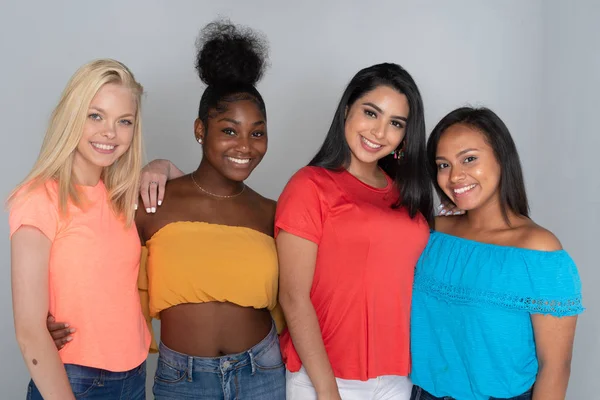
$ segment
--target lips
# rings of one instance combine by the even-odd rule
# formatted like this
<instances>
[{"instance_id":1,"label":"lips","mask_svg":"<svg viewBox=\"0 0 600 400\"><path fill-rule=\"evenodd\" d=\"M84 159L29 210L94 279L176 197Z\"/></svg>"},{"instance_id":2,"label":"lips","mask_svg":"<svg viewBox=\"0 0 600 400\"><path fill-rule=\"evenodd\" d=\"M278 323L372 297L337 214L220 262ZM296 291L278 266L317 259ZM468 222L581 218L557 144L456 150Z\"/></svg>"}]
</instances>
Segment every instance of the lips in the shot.
<instances>
[{"instance_id":1,"label":"lips","mask_svg":"<svg viewBox=\"0 0 600 400\"><path fill-rule=\"evenodd\" d=\"M225 156L226 160L230 162L234 167L239 168L245 168L251 165L251 162L252 158L246 157L237 157Z\"/></svg>"},{"instance_id":2,"label":"lips","mask_svg":"<svg viewBox=\"0 0 600 400\"><path fill-rule=\"evenodd\" d=\"M454 194L455 195L460 196L468 193L478 185L476 184L470 184L472 185L467 185L452 189L452 191Z\"/></svg>"},{"instance_id":3,"label":"lips","mask_svg":"<svg viewBox=\"0 0 600 400\"><path fill-rule=\"evenodd\" d=\"M367 139L363 136L359 134L362 148L366 150L367 152L376 153L383 148L383 145L372 141L372 140Z\"/></svg>"},{"instance_id":4,"label":"lips","mask_svg":"<svg viewBox=\"0 0 600 400\"><path fill-rule=\"evenodd\" d=\"M96 142L90 142L91 145L97 152L105 154L110 154L114 152L117 146L117 145L112 144L108 144Z\"/></svg>"}]
</instances>

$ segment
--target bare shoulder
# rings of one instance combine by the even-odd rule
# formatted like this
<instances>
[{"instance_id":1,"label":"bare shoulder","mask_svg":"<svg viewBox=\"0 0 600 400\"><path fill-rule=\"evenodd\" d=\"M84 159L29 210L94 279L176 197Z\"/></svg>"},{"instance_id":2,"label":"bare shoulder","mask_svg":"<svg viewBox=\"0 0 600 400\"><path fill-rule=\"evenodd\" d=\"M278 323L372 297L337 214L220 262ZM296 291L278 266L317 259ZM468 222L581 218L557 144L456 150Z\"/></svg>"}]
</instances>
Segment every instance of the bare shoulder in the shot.
<instances>
[{"instance_id":1,"label":"bare shoulder","mask_svg":"<svg viewBox=\"0 0 600 400\"><path fill-rule=\"evenodd\" d=\"M247 200L249 200L249 204L254 210L259 211L261 215L265 218L270 219L274 219L276 208L277 203L273 200L263 196L255 191L247 185Z\"/></svg>"},{"instance_id":2,"label":"bare shoulder","mask_svg":"<svg viewBox=\"0 0 600 400\"><path fill-rule=\"evenodd\" d=\"M522 231L520 232L521 242L522 243L521 247L533 250L548 251L562 250L562 245L557 237L550 231L532 222L518 229Z\"/></svg>"}]
</instances>

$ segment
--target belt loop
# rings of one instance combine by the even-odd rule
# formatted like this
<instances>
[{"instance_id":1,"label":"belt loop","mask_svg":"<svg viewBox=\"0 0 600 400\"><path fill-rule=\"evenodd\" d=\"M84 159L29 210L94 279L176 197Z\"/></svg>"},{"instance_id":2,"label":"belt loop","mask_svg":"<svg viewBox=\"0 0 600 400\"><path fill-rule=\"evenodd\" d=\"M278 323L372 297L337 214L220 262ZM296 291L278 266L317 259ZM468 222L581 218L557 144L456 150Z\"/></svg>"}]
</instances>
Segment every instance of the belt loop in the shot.
<instances>
[{"instance_id":1,"label":"belt loop","mask_svg":"<svg viewBox=\"0 0 600 400\"><path fill-rule=\"evenodd\" d=\"M252 350L248 350L248 353L250 358L251 368L252 368L251 372L251 376L254 376L256 371L255 366L254 356L253 355Z\"/></svg>"},{"instance_id":2,"label":"belt loop","mask_svg":"<svg viewBox=\"0 0 600 400\"><path fill-rule=\"evenodd\" d=\"M188 356L187 377L187 381L189 382L193 382L193 364L194 358L190 356Z\"/></svg>"},{"instance_id":3,"label":"belt loop","mask_svg":"<svg viewBox=\"0 0 600 400\"><path fill-rule=\"evenodd\" d=\"M105 376L105 372L104 370L100 370L100 372L98 380L98 385L99 387L103 387L104 386Z\"/></svg>"}]
</instances>

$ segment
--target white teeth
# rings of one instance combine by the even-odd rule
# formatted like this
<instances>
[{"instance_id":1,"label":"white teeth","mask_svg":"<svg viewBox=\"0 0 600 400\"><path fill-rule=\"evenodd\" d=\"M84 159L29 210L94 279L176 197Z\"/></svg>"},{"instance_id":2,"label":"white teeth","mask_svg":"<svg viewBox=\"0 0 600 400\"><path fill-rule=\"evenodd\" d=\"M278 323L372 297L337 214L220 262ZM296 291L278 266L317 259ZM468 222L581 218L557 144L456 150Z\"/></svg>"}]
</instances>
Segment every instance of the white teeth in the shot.
<instances>
[{"instance_id":1,"label":"white teeth","mask_svg":"<svg viewBox=\"0 0 600 400\"><path fill-rule=\"evenodd\" d=\"M116 147L115 145L111 145L96 143L91 143L93 147L104 150L112 150Z\"/></svg>"},{"instance_id":2,"label":"white teeth","mask_svg":"<svg viewBox=\"0 0 600 400\"><path fill-rule=\"evenodd\" d=\"M477 185L473 184L471 185L457 189L453 189L454 193L458 194L462 194L472 189Z\"/></svg>"},{"instance_id":3,"label":"white teeth","mask_svg":"<svg viewBox=\"0 0 600 400\"><path fill-rule=\"evenodd\" d=\"M382 147L382 145L377 144L370 141L364 137L361 136L362 141L369 147L374 149L378 149Z\"/></svg>"},{"instance_id":4,"label":"white teeth","mask_svg":"<svg viewBox=\"0 0 600 400\"><path fill-rule=\"evenodd\" d=\"M230 157L227 157L229 160L235 163L240 164L248 164L250 161L250 159L242 159Z\"/></svg>"}]
</instances>

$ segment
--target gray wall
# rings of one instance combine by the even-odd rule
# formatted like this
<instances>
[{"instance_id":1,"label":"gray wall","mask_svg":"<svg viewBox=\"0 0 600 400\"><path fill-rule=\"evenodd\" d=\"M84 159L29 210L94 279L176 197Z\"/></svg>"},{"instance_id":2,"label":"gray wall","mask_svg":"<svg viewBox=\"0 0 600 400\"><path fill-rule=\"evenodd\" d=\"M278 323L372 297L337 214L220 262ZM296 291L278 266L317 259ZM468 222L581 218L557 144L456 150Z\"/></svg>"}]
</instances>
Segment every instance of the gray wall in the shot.
<instances>
[{"instance_id":1,"label":"gray wall","mask_svg":"<svg viewBox=\"0 0 600 400\"><path fill-rule=\"evenodd\" d=\"M597 248L600 237L600 178L597 173L600 147L600 130L598 126L600 83L600 3L592 0L563 1L553 0L543 3L544 43L544 80L540 117L542 129L536 133L537 144L529 189L532 196L532 206L534 218L556 233L578 264L583 284L585 305L588 310L579 318L568 399L600 398L600 382L598 375L600 364L600 294L598 288L600 277Z\"/></svg>"},{"instance_id":2,"label":"gray wall","mask_svg":"<svg viewBox=\"0 0 600 400\"><path fill-rule=\"evenodd\" d=\"M70 1L0 1L0 83L0 121L7 152L0 160L0 195L3 199L23 177L35 160L49 115L70 75L78 66L93 58L111 57L127 63L145 87L144 118L147 158L168 157L188 171L199 163L200 148L194 142L192 127L202 87L194 72L194 41L199 28L219 14L263 31L271 41L271 67L259 87L269 110L270 151L249 182L260 192L275 199L292 173L307 162L320 145L344 86L357 70L377 62L392 61L405 66L418 82L425 100L428 129L449 110L466 103L487 105L499 113L514 134L525 167L535 220L556 232L578 263L585 283L587 312L580 320L569 399L577 399L599 391L591 371L598 371L598 296L591 283L599 277L592 261L591 239L598 236L598 178L591 182L592 152L599 139L591 118L596 93L600 91L597 72L600 66L596 36L600 35L598 6L591 1L572 3L511 0L492 2L457 0L452 2L384 0L377 2L307 0L292 7L277 1L236 2L230 1L104 1L100 3ZM0 241L0 259L4 260L4 279L0 280L0 384L3 399L23 398L28 375L14 339L9 282L9 241ZM0 215L0 234L8 238L7 215ZM149 383L155 360L151 357Z\"/></svg>"}]
</instances>

